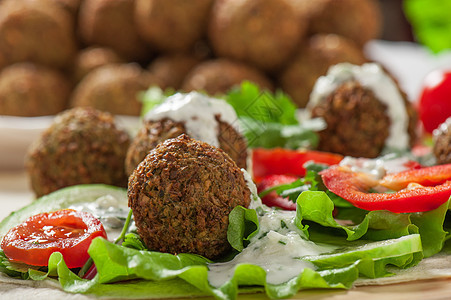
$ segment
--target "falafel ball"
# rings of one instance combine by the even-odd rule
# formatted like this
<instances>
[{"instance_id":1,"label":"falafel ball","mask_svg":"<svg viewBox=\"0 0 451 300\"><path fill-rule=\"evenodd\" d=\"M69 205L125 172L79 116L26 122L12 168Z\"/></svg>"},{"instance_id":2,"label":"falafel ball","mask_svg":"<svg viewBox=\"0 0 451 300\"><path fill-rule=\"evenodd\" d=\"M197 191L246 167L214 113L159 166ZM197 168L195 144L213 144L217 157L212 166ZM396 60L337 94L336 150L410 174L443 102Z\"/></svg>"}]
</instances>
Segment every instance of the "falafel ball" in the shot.
<instances>
[{"instance_id":1,"label":"falafel ball","mask_svg":"<svg viewBox=\"0 0 451 300\"><path fill-rule=\"evenodd\" d=\"M317 0L313 1L307 0L301 0L309 2L309 10L306 17L309 19L310 33L334 33L348 38L356 43L357 45L362 46L367 42L380 36L382 25L382 14L379 2L375 0Z\"/></svg>"},{"instance_id":2,"label":"falafel ball","mask_svg":"<svg viewBox=\"0 0 451 300\"><path fill-rule=\"evenodd\" d=\"M147 90L152 85L158 85L158 80L147 71L143 70L139 65L132 63L126 64L109 64L99 67L88 73L76 87L72 95L70 102L71 107L84 106L91 106L103 111L107 111L114 114L131 115L138 116L141 111L142 103L138 100L139 92Z\"/></svg>"},{"instance_id":3,"label":"falafel ball","mask_svg":"<svg viewBox=\"0 0 451 300\"><path fill-rule=\"evenodd\" d=\"M159 79L162 89L172 88L172 89L176 90L180 89L183 81L186 76L201 60L192 55L186 54L169 54L167 55L163 55L158 57L149 65L148 69L155 77Z\"/></svg>"},{"instance_id":4,"label":"falafel ball","mask_svg":"<svg viewBox=\"0 0 451 300\"><path fill-rule=\"evenodd\" d=\"M68 79L62 73L55 69L31 63L15 63L1 70L0 75L0 115L24 116L27 117L49 115L53 115L60 112L66 108L71 92L71 86Z\"/></svg>"},{"instance_id":5,"label":"falafel ball","mask_svg":"<svg viewBox=\"0 0 451 300\"><path fill-rule=\"evenodd\" d=\"M289 94L297 106L301 108L305 107L308 101L309 96L316 81L319 77L326 74L329 67L341 62L348 62L354 64L362 64L367 61L362 50L349 39L333 34L319 34L309 38L308 42L304 44L281 72L279 76L279 81L282 88L287 94Z\"/></svg>"},{"instance_id":6,"label":"falafel ball","mask_svg":"<svg viewBox=\"0 0 451 300\"><path fill-rule=\"evenodd\" d=\"M77 47L74 32L72 16L58 4L51 0L34 1L32 0L5 0L0 2L0 67L17 62L27 61L41 64L57 68L67 68L75 55Z\"/></svg>"},{"instance_id":7,"label":"falafel ball","mask_svg":"<svg viewBox=\"0 0 451 300\"><path fill-rule=\"evenodd\" d=\"M130 143L129 134L124 130L117 127L113 116L109 113L99 111L92 108L76 108L65 111L57 115L50 127L33 143L28 152L26 162L27 171L31 182L32 189L38 197L49 193L64 187L80 184L101 183L123 187L127 187L127 177L124 171L124 164L126 152Z\"/></svg>"},{"instance_id":8,"label":"falafel ball","mask_svg":"<svg viewBox=\"0 0 451 300\"><path fill-rule=\"evenodd\" d=\"M196 42L204 37L206 26L213 0L136 0L135 19L139 33L149 45L156 48L162 52L167 52L171 53L180 52L186 52L193 48Z\"/></svg>"},{"instance_id":9,"label":"falafel ball","mask_svg":"<svg viewBox=\"0 0 451 300\"><path fill-rule=\"evenodd\" d=\"M270 79L261 71L247 64L232 60L230 59L220 58L202 62L193 68L186 76L181 87L183 91L192 91L197 90L204 91L211 95L223 94L227 92L232 88L240 85L244 81L250 81L256 84L262 89L273 90L274 86Z\"/></svg>"},{"instance_id":10,"label":"falafel ball","mask_svg":"<svg viewBox=\"0 0 451 300\"><path fill-rule=\"evenodd\" d=\"M245 137L231 124L236 124L237 117L235 112L231 106L223 100L219 99L210 98L197 92L192 92L187 94L178 93L170 97L163 103L155 108L144 116L144 121L143 125L133 140L128 150L125 164L127 174L131 174L138 164L144 159L148 152L154 148L161 142L167 139L176 137L183 133L187 134L193 138L209 143L224 150L240 168L246 168L247 162L247 143Z\"/></svg>"},{"instance_id":11,"label":"falafel ball","mask_svg":"<svg viewBox=\"0 0 451 300\"><path fill-rule=\"evenodd\" d=\"M160 143L168 139L176 137L187 132L183 122L176 122L170 119L163 119L158 121L145 121L143 125L136 135L132 140L131 144L127 152L125 163L126 173L131 174L138 164L143 160L150 150L154 148ZM246 168L247 164L247 146L245 138L227 122L221 121L219 117L216 118L219 124L219 133L218 137L219 143L219 147L227 153L235 162L240 168Z\"/></svg>"},{"instance_id":12,"label":"falafel ball","mask_svg":"<svg viewBox=\"0 0 451 300\"><path fill-rule=\"evenodd\" d=\"M230 248L227 238L228 216L232 209L238 205L246 207L250 204L250 192L242 172L224 151L208 144L194 140L184 134L176 138L167 140L153 149L139 165L129 178L128 196L129 206L132 210L139 235L149 249L176 254L183 253L195 253L211 259L215 259L226 253Z\"/></svg>"},{"instance_id":13,"label":"falafel ball","mask_svg":"<svg viewBox=\"0 0 451 300\"><path fill-rule=\"evenodd\" d=\"M433 153L436 159L437 164L447 164L451 163L451 118L449 118L437 127L433 132L433 139L434 143L433 148Z\"/></svg>"},{"instance_id":14,"label":"falafel ball","mask_svg":"<svg viewBox=\"0 0 451 300\"><path fill-rule=\"evenodd\" d=\"M66 10L67 11L73 16L75 22L78 14L79 10L82 0L51 0L56 3Z\"/></svg>"},{"instance_id":15,"label":"falafel ball","mask_svg":"<svg viewBox=\"0 0 451 300\"><path fill-rule=\"evenodd\" d=\"M88 1L83 1L79 11L78 30L82 40L88 45L96 45L113 48L119 55L128 60L138 62L147 62L151 56L151 50L141 38L138 33L135 23L135 0L118 0L114 1L106 0L90 0Z\"/></svg>"},{"instance_id":16,"label":"falafel ball","mask_svg":"<svg viewBox=\"0 0 451 300\"><path fill-rule=\"evenodd\" d=\"M75 82L79 82L83 77L93 70L101 66L108 64L120 63L124 63L124 61L113 49L105 47L88 47L78 52L74 62L72 73L73 78Z\"/></svg>"},{"instance_id":17,"label":"falafel ball","mask_svg":"<svg viewBox=\"0 0 451 300\"><path fill-rule=\"evenodd\" d=\"M215 2L212 11L208 31L208 36L214 51L217 56L230 58L247 62L264 71L274 71L283 66L294 52L302 39L306 36L307 30L306 20L298 16L293 2L289 0L244 0L240 1L228 0L220 0Z\"/></svg>"},{"instance_id":18,"label":"falafel ball","mask_svg":"<svg viewBox=\"0 0 451 300\"><path fill-rule=\"evenodd\" d=\"M374 158L380 155L384 149L407 149L415 144L416 136L417 113L413 106L406 98L394 80L377 64L366 64L359 66L343 63L332 67L326 76L320 78L314 88L307 108L311 113L312 118L323 118L327 127L319 132L319 150L331 152L349 156L358 157Z\"/></svg>"}]
</instances>

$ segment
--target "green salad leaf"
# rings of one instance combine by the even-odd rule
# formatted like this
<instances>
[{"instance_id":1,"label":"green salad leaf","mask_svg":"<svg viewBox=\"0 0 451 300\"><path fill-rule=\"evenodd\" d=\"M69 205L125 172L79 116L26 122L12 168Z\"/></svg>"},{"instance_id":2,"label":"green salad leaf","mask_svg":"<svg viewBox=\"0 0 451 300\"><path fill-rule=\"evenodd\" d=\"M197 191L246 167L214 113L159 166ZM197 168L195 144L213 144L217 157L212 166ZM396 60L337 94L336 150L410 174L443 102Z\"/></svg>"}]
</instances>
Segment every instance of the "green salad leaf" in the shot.
<instances>
[{"instance_id":1,"label":"green salad leaf","mask_svg":"<svg viewBox=\"0 0 451 300\"><path fill-rule=\"evenodd\" d=\"M451 49L451 20L450 16L451 6L451 1L435 0L404 0L404 11L407 18L411 24L415 35L420 42L434 52L439 52L446 49Z\"/></svg>"},{"instance_id":2,"label":"green salad leaf","mask_svg":"<svg viewBox=\"0 0 451 300\"><path fill-rule=\"evenodd\" d=\"M393 239L412 234L420 234L423 245L423 253L424 257L429 257L441 251L447 238L448 233L443 229L450 201L445 203L435 210L418 213L409 213L399 214L386 211L367 211L356 208L339 208L337 216L334 216L334 203L324 191L306 191L300 195L297 202L296 221L297 226L307 235L313 240L317 242L331 242L331 237L324 232L331 231L335 241L340 234L349 241L354 241L361 238L368 240L377 241ZM347 242L340 241L341 244L347 244ZM322 234L316 232L323 232Z\"/></svg>"},{"instance_id":3,"label":"green salad leaf","mask_svg":"<svg viewBox=\"0 0 451 300\"><path fill-rule=\"evenodd\" d=\"M199 255L183 253L176 255L148 250L137 235L133 233L125 235L122 246L99 237L93 240L88 251L97 269L97 275L91 280L81 278L72 270L68 269L60 253L56 252L51 255L46 269L27 268L13 264L0 251L0 271L17 278L54 281L58 280L64 290L71 293L80 293L107 298L164 298L213 296L218 299L235 299L239 293L264 292L271 298L289 298L300 290L314 288L350 288L357 278L374 278L392 275L386 267L408 268L415 265L424 258L449 248L445 242L450 236L445 229L449 228L449 202L432 211L406 214L397 214L386 211L369 211L348 207L339 207L337 212L333 201L326 192L319 190L303 191L298 197L296 212L282 214L289 219L274 219L279 225L275 228L259 223L266 214L279 212L263 206L252 209L236 207L229 216L228 240L234 249L229 256L220 261L214 262ZM270 235L270 231L279 232L281 236L285 232L297 233L301 239L306 236L318 246L328 249L317 254L289 257L290 261L301 261L307 264L293 274L291 279L275 284L268 280L266 270L256 262L234 263L234 259ZM123 196L123 191L96 185L91 190L88 185L80 189L67 189L59 194L66 202L68 198L64 193L71 194L76 191L90 197L99 197L99 189L110 193L118 192ZM230 273L221 284L210 284L209 273L214 265L227 263L230 259ZM67 203L79 201L79 194ZM309 180L314 181L315 176L311 172ZM287 245L276 241L280 248ZM24 216L30 211L23 209ZM49 199L56 196L50 194Z\"/></svg>"},{"instance_id":4,"label":"green salad leaf","mask_svg":"<svg viewBox=\"0 0 451 300\"><path fill-rule=\"evenodd\" d=\"M295 116L296 111L296 107L290 98L280 90L273 94L267 90L261 91L258 86L248 81L244 81L239 88L233 88L226 94L226 100L235 110L239 118L240 117L244 117L263 122L267 122L278 123L286 125L296 125L298 122Z\"/></svg>"}]
</instances>

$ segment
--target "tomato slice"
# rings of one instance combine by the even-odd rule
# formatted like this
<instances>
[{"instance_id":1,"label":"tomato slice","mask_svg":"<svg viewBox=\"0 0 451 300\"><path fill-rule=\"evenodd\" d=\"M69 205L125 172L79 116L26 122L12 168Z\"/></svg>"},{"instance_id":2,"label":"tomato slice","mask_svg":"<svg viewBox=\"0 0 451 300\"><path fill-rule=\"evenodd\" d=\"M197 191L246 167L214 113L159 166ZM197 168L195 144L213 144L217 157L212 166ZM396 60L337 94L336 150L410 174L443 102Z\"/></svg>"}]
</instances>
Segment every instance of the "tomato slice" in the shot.
<instances>
[{"instance_id":1,"label":"tomato slice","mask_svg":"<svg viewBox=\"0 0 451 300\"><path fill-rule=\"evenodd\" d=\"M348 167L335 166L320 172L320 174L325 185L330 191L350 202L355 206L367 210L386 210L397 213L407 213L429 211L437 208L448 200L451 195L451 165L441 165L427 168L409 170L397 173L386 175L381 181L372 179L363 173L352 172ZM399 191L392 193L368 193L368 191L379 185L388 187Z\"/></svg>"},{"instance_id":2,"label":"tomato slice","mask_svg":"<svg viewBox=\"0 0 451 300\"><path fill-rule=\"evenodd\" d=\"M304 177L306 173L304 166L306 162L312 161L317 163L321 163L329 165L334 165L339 163L343 159L342 155L325 152L308 150L304 151L279 148L269 149L257 148L252 151L252 170L255 182L259 182L266 176L276 174L282 174L300 177Z\"/></svg>"},{"instance_id":3,"label":"tomato slice","mask_svg":"<svg viewBox=\"0 0 451 300\"><path fill-rule=\"evenodd\" d=\"M89 258L87 251L93 239L99 236L106 238L106 233L101 222L90 213L77 211L69 209L64 209L53 212L34 215L15 227L9 230L2 240L1 246L5 254L10 260L36 266L47 266L50 255L54 252L60 252L69 268L73 268L82 267Z\"/></svg>"},{"instance_id":4,"label":"tomato slice","mask_svg":"<svg viewBox=\"0 0 451 300\"><path fill-rule=\"evenodd\" d=\"M451 91L451 70L434 70L425 77L423 84L423 89L420 96L419 103L419 116L426 132L432 133L433 131L451 115L451 103L450 99Z\"/></svg>"},{"instance_id":5,"label":"tomato slice","mask_svg":"<svg viewBox=\"0 0 451 300\"><path fill-rule=\"evenodd\" d=\"M290 183L295 181L299 178L295 176L285 175L281 175L277 174L275 175L271 175L267 176L261 180L261 182L257 184L257 190L259 193L265 190L278 185ZM280 196L274 191L273 191L261 198L262 203L270 207L278 207L287 210L296 210L296 204L287 198Z\"/></svg>"}]
</instances>

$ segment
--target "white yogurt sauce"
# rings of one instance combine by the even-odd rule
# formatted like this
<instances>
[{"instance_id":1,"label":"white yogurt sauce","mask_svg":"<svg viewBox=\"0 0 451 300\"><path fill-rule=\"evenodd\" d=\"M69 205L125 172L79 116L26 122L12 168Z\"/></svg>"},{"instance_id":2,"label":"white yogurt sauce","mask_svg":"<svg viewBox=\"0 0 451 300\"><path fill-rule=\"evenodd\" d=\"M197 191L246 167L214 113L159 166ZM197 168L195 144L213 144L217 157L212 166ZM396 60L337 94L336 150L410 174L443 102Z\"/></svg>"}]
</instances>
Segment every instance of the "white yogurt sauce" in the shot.
<instances>
[{"instance_id":1,"label":"white yogurt sauce","mask_svg":"<svg viewBox=\"0 0 451 300\"><path fill-rule=\"evenodd\" d=\"M435 142L438 137L439 136L448 132L451 125L451 117L449 117L435 129L434 129L433 133L433 137L434 141Z\"/></svg>"},{"instance_id":2,"label":"white yogurt sauce","mask_svg":"<svg viewBox=\"0 0 451 300\"><path fill-rule=\"evenodd\" d=\"M118 199L110 195L106 195L99 198L92 202L84 202L75 204L68 207L69 209L73 209L79 211L89 212L90 213L100 220L107 234L108 239L111 241L115 240L120 234L124 225L126 219L128 215L129 209L128 207L123 205ZM132 220L133 225L134 227L134 223Z\"/></svg>"},{"instance_id":3,"label":"white yogurt sauce","mask_svg":"<svg viewBox=\"0 0 451 300\"><path fill-rule=\"evenodd\" d=\"M250 203L248 208L253 209L257 208L262 206L262 202L258 195L257 188L251 176L246 170L242 168L241 170L242 172L247 185L251 193L250 197L251 199Z\"/></svg>"},{"instance_id":4,"label":"white yogurt sauce","mask_svg":"<svg viewBox=\"0 0 451 300\"><path fill-rule=\"evenodd\" d=\"M361 158L356 158L347 156L338 164L341 166L345 166L350 168L353 172L357 172L364 173L368 175L375 180L380 180L387 174L392 173L396 173L404 171L409 169L406 165L410 161L408 157L397 157L392 154L389 154L375 159Z\"/></svg>"},{"instance_id":5,"label":"white yogurt sauce","mask_svg":"<svg viewBox=\"0 0 451 300\"><path fill-rule=\"evenodd\" d=\"M268 283L275 284L279 284L287 281L299 275L303 269L308 268L315 269L314 265L308 261L302 260L302 257L309 255L317 255L335 250L334 246L321 246L307 240L301 231L294 225L294 220L296 215L295 211L270 210L258 218L260 227L259 232L256 236L252 238L249 245L229 262L209 264L209 268L208 279L211 285L218 287L222 285L232 278L234 273L235 267L240 264L251 264L258 265L266 271L266 279Z\"/></svg>"},{"instance_id":6,"label":"white yogurt sauce","mask_svg":"<svg viewBox=\"0 0 451 300\"><path fill-rule=\"evenodd\" d=\"M332 66L329 70L326 76L321 76L317 81L310 96L309 102L306 109L310 110L324 100L337 88L342 84L351 80L356 80L364 87L373 91L378 100L387 105L387 111L391 124L386 142L386 148L406 149L409 145L409 136L407 130L409 120L403 98L396 84L383 70L378 64L372 63L368 63L361 66L354 65L347 63L342 63Z\"/></svg>"},{"instance_id":7,"label":"white yogurt sauce","mask_svg":"<svg viewBox=\"0 0 451 300\"><path fill-rule=\"evenodd\" d=\"M226 122L234 126L238 126L237 116L235 111L232 106L228 104L225 100L209 97L203 94L196 92L191 92L186 94L182 93L177 93L167 98L165 102L148 112L143 118L147 120L157 121L166 118L170 119L176 122L183 122L185 126L187 133L190 137L207 143L214 146L219 147L218 135L219 133L219 125L214 116L219 115L222 122Z\"/></svg>"}]
</instances>

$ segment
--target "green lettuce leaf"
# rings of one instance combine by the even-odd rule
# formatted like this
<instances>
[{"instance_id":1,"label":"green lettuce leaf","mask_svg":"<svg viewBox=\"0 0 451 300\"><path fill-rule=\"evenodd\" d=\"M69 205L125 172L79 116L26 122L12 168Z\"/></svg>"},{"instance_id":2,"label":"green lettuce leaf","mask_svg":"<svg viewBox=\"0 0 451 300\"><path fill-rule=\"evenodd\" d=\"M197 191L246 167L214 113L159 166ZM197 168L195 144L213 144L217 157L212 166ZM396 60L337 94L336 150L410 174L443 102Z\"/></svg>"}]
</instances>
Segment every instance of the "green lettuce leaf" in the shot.
<instances>
[{"instance_id":1,"label":"green lettuce leaf","mask_svg":"<svg viewBox=\"0 0 451 300\"><path fill-rule=\"evenodd\" d=\"M404 11L408 20L410 21L415 35L420 42L434 52L439 52L446 49L451 49L451 20L450 16L451 6L451 1L435 0L404 0Z\"/></svg>"},{"instance_id":2,"label":"green lettuce leaf","mask_svg":"<svg viewBox=\"0 0 451 300\"><path fill-rule=\"evenodd\" d=\"M305 258L319 267L318 271L307 268L301 271L299 275L284 283L276 285L267 283L265 271L261 267L249 264L242 264L235 267L234 275L230 280L220 287L212 287L208 282L208 273L207 260L198 256L189 254L181 255L159 254L152 252L126 248L107 241L102 238L96 238L91 245L89 252L95 262L98 272L93 280L82 279L70 271L65 264L60 253L53 253L49 260L49 272L30 271L30 278L37 280L47 279L50 274L57 274L60 282L64 290L73 293L82 293L105 297L142 298L173 297L211 295L219 299L235 299L238 293L254 292L264 290L270 298L284 298L293 296L300 290L310 288L349 288L361 273L367 276L387 275L384 265L391 264L402 267L413 260L412 256L421 250L421 243L418 235L410 235L401 239L380 243L376 242L359 248L343 249L339 252Z\"/></svg>"},{"instance_id":3,"label":"green lettuce leaf","mask_svg":"<svg viewBox=\"0 0 451 300\"><path fill-rule=\"evenodd\" d=\"M319 191L306 191L301 194L297 201L296 224L306 235L310 236L312 240L319 242L337 240L336 236L341 234L346 236L347 241L354 241L361 238L368 240L379 241L399 238L406 235L420 233L423 245L423 256L429 257L437 253L442 249L448 234L443 228L449 205L449 201L438 208L431 211L418 213L398 214L387 211L367 211L356 208L338 208L338 215L334 218L334 203L325 192ZM328 235L322 234L318 234L318 231L326 232L338 229L333 234L336 239L331 239ZM344 223L351 223L348 225L341 225Z\"/></svg>"},{"instance_id":4,"label":"green lettuce leaf","mask_svg":"<svg viewBox=\"0 0 451 300\"><path fill-rule=\"evenodd\" d=\"M278 123L286 125L295 125L299 123L295 117L296 107L288 95L284 94L282 91L278 91L274 94L268 91L260 91L259 87L256 85L247 81L244 81L239 88L232 88L226 96L226 100L235 110L239 118L240 117L244 117L263 122L267 122Z\"/></svg>"},{"instance_id":5,"label":"green lettuce leaf","mask_svg":"<svg viewBox=\"0 0 451 300\"><path fill-rule=\"evenodd\" d=\"M247 243L248 243L251 237L255 235L258 231L259 226L257 214L255 210L251 209L247 209L241 206L237 206L230 212L229 217L229 224L227 234L228 241L232 247L238 251L242 251Z\"/></svg>"}]
</instances>

